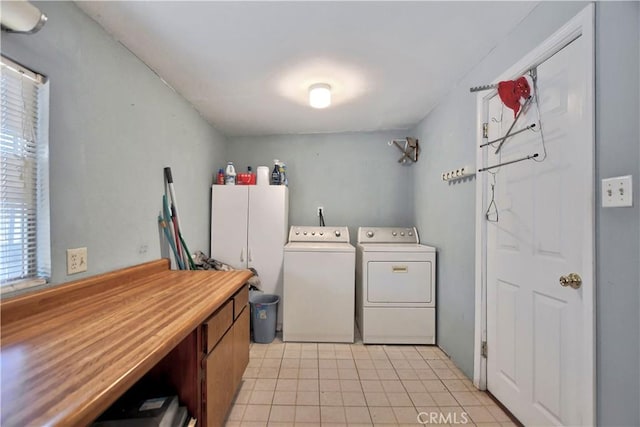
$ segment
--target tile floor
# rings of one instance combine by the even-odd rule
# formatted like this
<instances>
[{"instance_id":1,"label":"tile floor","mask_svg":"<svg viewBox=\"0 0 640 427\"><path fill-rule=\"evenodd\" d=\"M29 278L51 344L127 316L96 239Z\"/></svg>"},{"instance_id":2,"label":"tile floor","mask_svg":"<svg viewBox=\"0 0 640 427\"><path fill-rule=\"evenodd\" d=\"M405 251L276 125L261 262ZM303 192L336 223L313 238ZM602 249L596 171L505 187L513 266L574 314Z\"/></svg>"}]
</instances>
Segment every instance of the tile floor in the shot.
<instances>
[{"instance_id":1,"label":"tile floor","mask_svg":"<svg viewBox=\"0 0 640 427\"><path fill-rule=\"evenodd\" d=\"M250 361L227 421L226 426L348 426L396 425L419 426L417 417L420 412L424 424L483 426L514 426L510 419L485 392L480 392L439 348L434 346L389 346L353 344L284 343L278 338L271 344L251 344Z\"/></svg>"}]
</instances>

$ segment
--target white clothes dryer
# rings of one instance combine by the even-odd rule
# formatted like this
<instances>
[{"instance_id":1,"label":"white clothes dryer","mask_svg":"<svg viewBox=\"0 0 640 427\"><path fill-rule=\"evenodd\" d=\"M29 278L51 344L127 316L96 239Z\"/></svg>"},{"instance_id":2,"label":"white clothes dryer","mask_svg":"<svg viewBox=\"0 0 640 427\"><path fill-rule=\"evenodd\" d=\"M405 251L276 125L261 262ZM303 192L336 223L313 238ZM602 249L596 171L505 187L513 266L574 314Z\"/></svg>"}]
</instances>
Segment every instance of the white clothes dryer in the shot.
<instances>
[{"instance_id":1,"label":"white clothes dryer","mask_svg":"<svg viewBox=\"0 0 640 427\"><path fill-rule=\"evenodd\" d=\"M356 322L365 344L436 344L436 248L419 244L419 237L416 228L384 227L360 227L358 231L356 258Z\"/></svg>"},{"instance_id":2,"label":"white clothes dryer","mask_svg":"<svg viewBox=\"0 0 640 427\"><path fill-rule=\"evenodd\" d=\"M283 306L283 341L322 342L333 342L354 343L355 279L355 248L349 242L348 227L311 227L291 226L289 236L289 242L284 249Z\"/></svg>"}]
</instances>

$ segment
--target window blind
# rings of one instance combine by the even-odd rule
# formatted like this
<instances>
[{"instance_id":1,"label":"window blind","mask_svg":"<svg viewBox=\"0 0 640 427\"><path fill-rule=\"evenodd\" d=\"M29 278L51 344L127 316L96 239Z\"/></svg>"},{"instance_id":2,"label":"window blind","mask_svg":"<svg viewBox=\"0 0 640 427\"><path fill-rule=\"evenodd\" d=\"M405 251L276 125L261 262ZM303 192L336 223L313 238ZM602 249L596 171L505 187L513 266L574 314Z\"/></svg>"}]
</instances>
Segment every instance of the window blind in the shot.
<instances>
[{"instance_id":1,"label":"window blind","mask_svg":"<svg viewBox=\"0 0 640 427\"><path fill-rule=\"evenodd\" d=\"M0 285L4 291L8 288L16 289L34 284L43 283L50 275L49 197L48 184L48 84L45 78L1 56L0 79L0 274Z\"/></svg>"}]
</instances>

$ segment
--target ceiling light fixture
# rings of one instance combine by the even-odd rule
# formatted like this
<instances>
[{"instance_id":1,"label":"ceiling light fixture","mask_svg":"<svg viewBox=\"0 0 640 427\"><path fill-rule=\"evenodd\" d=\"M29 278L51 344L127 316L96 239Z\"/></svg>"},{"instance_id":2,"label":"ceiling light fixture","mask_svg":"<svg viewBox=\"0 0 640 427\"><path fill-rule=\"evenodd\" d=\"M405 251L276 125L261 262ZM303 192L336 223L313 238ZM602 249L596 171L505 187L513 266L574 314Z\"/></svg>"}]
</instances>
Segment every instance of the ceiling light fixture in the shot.
<instances>
[{"instance_id":1,"label":"ceiling light fixture","mask_svg":"<svg viewBox=\"0 0 640 427\"><path fill-rule=\"evenodd\" d=\"M331 85L324 83L319 83L309 86L309 103L311 107L315 108L320 109L328 107L331 103Z\"/></svg>"},{"instance_id":2,"label":"ceiling light fixture","mask_svg":"<svg viewBox=\"0 0 640 427\"><path fill-rule=\"evenodd\" d=\"M0 25L3 31L15 33L30 34L35 33L43 27L47 20L47 16L36 7L26 0L3 1L0 16Z\"/></svg>"}]
</instances>

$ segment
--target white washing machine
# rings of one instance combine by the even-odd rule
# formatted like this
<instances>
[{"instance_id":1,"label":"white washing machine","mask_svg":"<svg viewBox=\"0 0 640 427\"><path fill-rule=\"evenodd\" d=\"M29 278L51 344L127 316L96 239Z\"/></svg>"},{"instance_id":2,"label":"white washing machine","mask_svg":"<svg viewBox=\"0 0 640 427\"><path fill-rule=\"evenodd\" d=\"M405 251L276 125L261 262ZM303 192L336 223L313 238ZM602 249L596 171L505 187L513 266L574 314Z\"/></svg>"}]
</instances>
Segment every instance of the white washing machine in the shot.
<instances>
[{"instance_id":1,"label":"white washing machine","mask_svg":"<svg viewBox=\"0 0 640 427\"><path fill-rule=\"evenodd\" d=\"M358 231L356 262L356 321L364 343L371 344L436 344L436 248L420 244L416 228L372 227L360 227Z\"/></svg>"},{"instance_id":2,"label":"white washing machine","mask_svg":"<svg viewBox=\"0 0 640 427\"><path fill-rule=\"evenodd\" d=\"M283 341L324 342L354 343L355 281L355 248L349 242L348 227L313 227L291 226L289 236L289 242L284 249L283 306Z\"/></svg>"}]
</instances>

